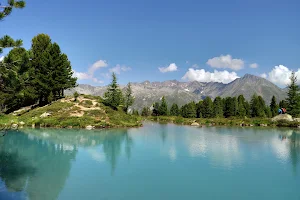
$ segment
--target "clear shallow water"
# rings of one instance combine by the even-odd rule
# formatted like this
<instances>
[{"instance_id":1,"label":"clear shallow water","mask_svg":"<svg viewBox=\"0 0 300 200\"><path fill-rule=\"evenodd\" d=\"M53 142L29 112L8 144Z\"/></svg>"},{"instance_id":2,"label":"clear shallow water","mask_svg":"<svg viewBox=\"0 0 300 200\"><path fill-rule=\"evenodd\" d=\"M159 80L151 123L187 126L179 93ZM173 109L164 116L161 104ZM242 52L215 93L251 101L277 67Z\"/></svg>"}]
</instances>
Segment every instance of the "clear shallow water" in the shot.
<instances>
[{"instance_id":1,"label":"clear shallow water","mask_svg":"<svg viewBox=\"0 0 300 200\"><path fill-rule=\"evenodd\" d=\"M61 199L102 199L106 200L159 199L231 199L290 199L300 200L300 133L287 129L228 128L199 128L171 125L146 124L143 128L123 130L110 130L98 131L72 130L30 129L17 132L10 132L4 137L0 137L0 199L36 199L40 200Z\"/></svg>"}]
</instances>

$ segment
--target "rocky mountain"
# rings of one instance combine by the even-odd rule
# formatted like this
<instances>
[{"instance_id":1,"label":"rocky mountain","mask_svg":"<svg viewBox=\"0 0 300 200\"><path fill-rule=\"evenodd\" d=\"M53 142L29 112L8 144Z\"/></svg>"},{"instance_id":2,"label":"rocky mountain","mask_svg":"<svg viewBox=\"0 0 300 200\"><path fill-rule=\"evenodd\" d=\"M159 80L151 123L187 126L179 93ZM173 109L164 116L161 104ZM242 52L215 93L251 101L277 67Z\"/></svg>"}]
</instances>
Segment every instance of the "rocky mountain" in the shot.
<instances>
[{"instance_id":1,"label":"rocky mountain","mask_svg":"<svg viewBox=\"0 0 300 200\"><path fill-rule=\"evenodd\" d=\"M151 106L155 102L160 100L163 95L169 104L176 103L181 106L189 102L193 101L197 102L207 96L214 98L217 96L225 97L232 96L236 96L243 94L247 100L250 100L253 94L261 95L265 99L266 103L270 102L273 95L275 96L277 100L283 100L286 96L286 91L278 87L269 81L263 78L248 74L247 74L242 77L235 80L227 84L215 82L204 83L195 81L189 82L180 82L176 80L170 80L162 82L153 82L145 81L141 83L132 83L133 94L135 97L135 101L133 108L141 110L145 106ZM106 86L100 87L96 87L84 84L80 84L77 88L65 91L67 95L71 95L76 91L82 94L86 94L102 96L106 90ZM120 87L124 90L124 85Z\"/></svg>"}]
</instances>

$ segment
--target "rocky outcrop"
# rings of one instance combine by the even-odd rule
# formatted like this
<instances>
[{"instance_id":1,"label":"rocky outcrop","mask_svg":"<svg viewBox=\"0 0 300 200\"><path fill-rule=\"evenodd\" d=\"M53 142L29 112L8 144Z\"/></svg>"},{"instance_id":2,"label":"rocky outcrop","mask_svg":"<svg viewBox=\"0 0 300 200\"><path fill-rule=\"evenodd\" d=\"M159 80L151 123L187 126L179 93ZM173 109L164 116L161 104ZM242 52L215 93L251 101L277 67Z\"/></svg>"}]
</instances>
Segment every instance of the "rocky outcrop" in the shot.
<instances>
[{"instance_id":1,"label":"rocky outcrop","mask_svg":"<svg viewBox=\"0 0 300 200\"><path fill-rule=\"evenodd\" d=\"M291 122L292 120L293 122L293 119L291 115L287 114L282 114L278 115L272 118L272 121L275 122L283 120Z\"/></svg>"}]
</instances>

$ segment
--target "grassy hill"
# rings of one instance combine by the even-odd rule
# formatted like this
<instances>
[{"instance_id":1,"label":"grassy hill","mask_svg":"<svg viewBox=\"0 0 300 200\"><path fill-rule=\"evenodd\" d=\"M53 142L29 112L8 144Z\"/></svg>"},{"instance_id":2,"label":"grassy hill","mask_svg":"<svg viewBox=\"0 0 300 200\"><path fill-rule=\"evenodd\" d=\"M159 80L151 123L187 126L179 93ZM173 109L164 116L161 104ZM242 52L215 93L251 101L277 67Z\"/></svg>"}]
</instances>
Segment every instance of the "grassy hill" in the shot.
<instances>
[{"instance_id":1,"label":"grassy hill","mask_svg":"<svg viewBox=\"0 0 300 200\"><path fill-rule=\"evenodd\" d=\"M125 127L132 127L141 126L141 120L139 116L135 116L126 114L121 108L119 110L115 110L102 104L102 100L101 97L85 95L80 95L75 102L73 97L68 97L61 99L43 107L40 107L30 110L26 108L21 109L11 114L7 115L0 116L0 126L4 127L2 126L13 124L17 124L21 125L25 122L24 126L46 127L69 128L84 128L89 125L98 128Z\"/></svg>"}]
</instances>

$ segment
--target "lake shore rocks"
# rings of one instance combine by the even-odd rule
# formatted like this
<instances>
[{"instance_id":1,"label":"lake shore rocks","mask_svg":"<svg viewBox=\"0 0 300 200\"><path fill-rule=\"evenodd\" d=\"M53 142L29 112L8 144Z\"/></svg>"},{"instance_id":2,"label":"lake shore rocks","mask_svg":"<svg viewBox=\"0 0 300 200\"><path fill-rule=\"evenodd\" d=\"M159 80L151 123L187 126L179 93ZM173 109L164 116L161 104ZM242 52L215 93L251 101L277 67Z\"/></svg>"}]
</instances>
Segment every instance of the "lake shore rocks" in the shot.
<instances>
[{"instance_id":1,"label":"lake shore rocks","mask_svg":"<svg viewBox=\"0 0 300 200\"><path fill-rule=\"evenodd\" d=\"M200 126L200 124L196 122L194 122L190 125L193 126Z\"/></svg>"},{"instance_id":2,"label":"lake shore rocks","mask_svg":"<svg viewBox=\"0 0 300 200\"><path fill-rule=\"evenodd\" d=\"M291 122L294 121L291 115L287 114L282 114L278 115L272 118L272 121L275 122L283 120Z\"/></svg>"}]
</instances>

